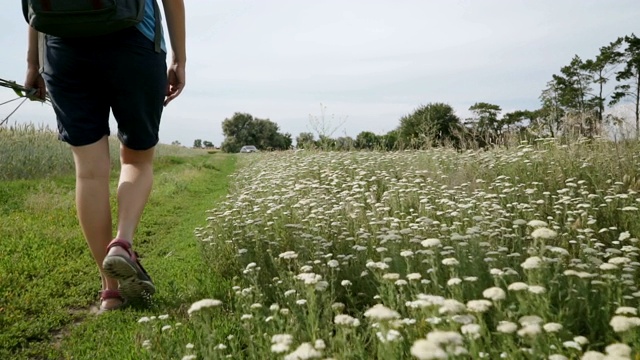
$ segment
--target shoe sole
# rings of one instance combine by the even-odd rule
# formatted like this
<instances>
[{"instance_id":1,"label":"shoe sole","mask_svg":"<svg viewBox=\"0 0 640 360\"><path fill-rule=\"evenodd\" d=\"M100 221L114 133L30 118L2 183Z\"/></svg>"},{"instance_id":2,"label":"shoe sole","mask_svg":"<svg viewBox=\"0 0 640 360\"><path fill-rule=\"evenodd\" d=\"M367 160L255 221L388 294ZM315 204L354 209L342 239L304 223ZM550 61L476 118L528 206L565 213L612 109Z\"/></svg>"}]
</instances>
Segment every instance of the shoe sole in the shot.
<instances>
[{"instance_id":1,"label":"shoe sole","mask_svg":"<svg viewBox=\"0 0 640 360\"><path fill-rule=\"evenodd\" d=\"M154 285L148 278L144 277L144 274L138 271L136 266L128 259L118 256L108 256L103 263L103 267L106 275L119 281L119 290L123 298L128 301L148 301L156 290Z\"/></svg>"}]
</instances>

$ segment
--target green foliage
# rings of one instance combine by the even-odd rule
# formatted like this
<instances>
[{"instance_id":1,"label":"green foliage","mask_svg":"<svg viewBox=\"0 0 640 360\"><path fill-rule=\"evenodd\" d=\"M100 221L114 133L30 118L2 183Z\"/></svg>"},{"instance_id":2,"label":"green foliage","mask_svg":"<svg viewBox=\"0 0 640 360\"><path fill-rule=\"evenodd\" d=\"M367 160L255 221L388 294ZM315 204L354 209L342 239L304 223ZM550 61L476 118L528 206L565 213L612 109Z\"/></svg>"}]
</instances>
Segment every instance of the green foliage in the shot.
<instances>
[{"instance_id":1,"label":"green foliage","mask_svg":"<svg viewBox=\"0 0 640 360\"><path fill-rule=\"evenodd\" d=\"M504 124L498 119L502 109L497 105L484 102L480 102L473 105L468 109L475 115L471 122L467 126L471 125L475 132L479 133L482 137L495 137L501 134Z\"/></svg>"},{"instance_id":2,"label":"green foliage","mask_svg":"<svg viewBox=\"0 0 640 360\"><path fill-rule=\"evenodd\" d=\"M398 130L399 140L409 147L420 148L441 145L450 142L457 142L455 134L461 127L460 119L455 114L454 110L450 105L443 103L429 103L418 108L411 114L401 118Z\"/></svg>"},{"instance_id":3,"label":"green foliage","mask_svg":"<svg viewBox=\"0 0 640 360\"><path fill-rule=\"evenodd\" d=\"M583 67L592 78L597 90L595 94L593 94L589 100L591 106L596 108L596 113L598 124L603 124L605 108L606 100L606 95L604 92L605 85L613 74L615 69L622 60L622 53L618 51L624 39L619 38L607 46L601 47L599 53L594 60L589 59L584 62Z\"/></svg>"},{"instance_id":4,"label":"green foliage","mask_svg":"<svg viewBox=\"0 0 640 360\"><path fill-rule=\"evenodd\" d=\"M195 140L194 141L193 148L200 149L202 148L202 141L201 139L197 139Z\"/></svg>"},{"instance_id":5,"label":"green foliage","mask_svg":"<svg viewBox=\"0 0 640 360\"><path fill-rule=\"evenodd\" d=\"M363 131L357 135L355 141L355 145L357 149L372 150L380 145L380 141L379 137L375 134L371 132L367 131Z\"/></svg>"},{"instance_id":6,"label":"green foliage","mask_svg":"<svg viewBox=\"0 0 640 360\"><path fill-rule=\"evenodd\" d=\"M74 165L72 155L68 145L61 141L57 140L57 134L52 130L45 128L39 128L32 125L20 125L22 126L0 127L0 180L29 179L63 176L74 172ZM194 150L170 145L158 144L156 150L156 156L173 155L192 156L200 153ZM109 137L112 165L115 169L119 167L119 141L114 137Z\"/></svg>"},{"instance_id":7,"label":"green foliage","mask_svg":"<svg viewBox=\"0 0 640 360\"><path fill-rule=\"evenodd\" d=\"M249 145L254 145L260 150L286 150L290 148L293 141L290 133L281 134L279 131L279 126L275 123L267 119L263 119L255 118L251 115L246 113L235 113L232 117L224 120L222 124L223 134L225 135L225 139L221 147L224 152L233 153L239 152L242 146Z\"/></svg>"},{"instance_id":8,"label":"green foliage","mask_svg":"<svg viewBox=\"0 0 640 360\"><path fill-rule=\"evenodd\" d=\"M214 144L210 141L205 141L207 140L203 141L202 145L206 148L214 148Z\"/></svg>"},{"instance_id":9,"label":"green foliage","mask_svg":"<svg viewBox=\"0 0 640 360\"><path fill-rule=\"evenodd\" d=\"M196 313L191 322L201 336L193 341L195 353L206 359L228 354L243 358L269 358L276 333L294 335L282 355L291 353L302 343L323 340L322 357L346 359L409 359L414 341L438 336L459 336L455 343L466 350L462 356L448 355L449 359L522 358L522 348L532 349L530 359L547 359L557 353L569 358L580 358L585 351L603 351L611 343L626 343L638 354L640 335L635 329L616 332L609 323L623 305L630 314L640 306L639 295L633 281L639 270L637 248L640 225L635 221L639 143L619 144L596 141L563 146L553 140L508 149L456 152L446 148L390 153L340 153L262 154L234 175L234 191L210 212L209 225L197 233L214 274L223 262L226 277L233 277L234 293L222 306ZM222 316L237 326L230 333L208 325ZM562 345L580 335L589 341L579 350ZM378 303L389 309L382 313L395 319L378 319L369 310ZM359 327L348 326L337 320L338 313L359 319ZM523 316L540 316L534 327L527 327ZM478 326L477 335L470 335L461 320ZM513 333L499 330L500 322L513 322ZM486 310L474 310L473 302L487 301ZM400 336L393 340L385 338L392 328ZM223 343L227 349L213 348L207 344ZM445 301L457 304L459 309L444 305ZM258 175L264 186L254 186Z\"/></svg>"},{"instance_id":10,"label":"green foliage","mask_svg":"<svg viewBox=\"0 0 640 360\"><path fill-rule=\"evenodd\" d=\"M311 148L315 146L314 134L310 132L301 132L296 138L296 147L302 149L307 149Z\"/></svg>"},{"instance_id":11,"label":"green foliage","mask_svg":"<svg viewBox=\"0 0 640 360\"><path fill-rule=\"evenodd\" d=\"M624 41L626 48L621 54L623 60L624 66L621 70L616 73L616 80L621 83L616 86L609 105L614 105L629 97L635 106L636 138L640 138L640 38L636 37L634 33L629 36L625 36Z\"/></svg>"},{"instance_id":12,"label":"green foliage","mask_svg":"<svg viewBox=\"0 0 640 360\"><path fill-rule=\"evenodd\" d=\"M227 280L208 273L196 244L191 241L194 228L205 223L205 212L214 200L225 195L229 177L235 166L235 158L230 156L192 156L194 151L183 152L189 156L162 155L171 151L163 148L155 161L156 173L153 191L137 232L135 242L137 250L144 255L144 264L160 289L150 309L131 308L97 317L90 311L97 305L100 278L77 221L74 202L74 177L72 171L52 177L27 180L4 180L0 189L0 236L2 243L0 268L0 358L20 360L35 359L132 359L153 358L142 345L141 327L136 320L143 316L170 314L170 319L164 323L187 322L187 316L182 304L192 302L206 296L223 296ZM185 349L181 343L168 358L181 358ZM55 145L60 142L52 137L39 140ZM114 170L111 186L114 191L118 179ZM176 339L190 333L186 328L184 333L176 334ZM40 151L47 151L45 144L39 144Z\"/></svg>"}]
</instances>

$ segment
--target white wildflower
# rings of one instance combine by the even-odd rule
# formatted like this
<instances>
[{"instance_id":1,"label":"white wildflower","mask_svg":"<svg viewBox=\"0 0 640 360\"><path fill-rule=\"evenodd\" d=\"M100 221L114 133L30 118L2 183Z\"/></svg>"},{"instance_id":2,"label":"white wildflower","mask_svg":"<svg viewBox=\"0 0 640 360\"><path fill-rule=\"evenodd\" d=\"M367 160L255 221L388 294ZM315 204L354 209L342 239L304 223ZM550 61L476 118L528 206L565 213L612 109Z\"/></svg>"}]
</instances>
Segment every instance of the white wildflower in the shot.
<instances>
[{"instance_id":1,"label":"white wildflower","mask_svg":"<svg viewBox=\"0 0 640 360\"><path fill-rule=\"evenodd\" d=\"M529 287L526 283L522 282L515 282L508 285L507 289L510 291L520 291L527 290Z\"/></svg>"},{"instance_id":2,"label":"white wildflower","mask_svg":"<svg viewBox=\"0 0 640 360\"><path fill-rule=\"evenodd\" d=\"M216 307L221 305L223 303L219 300L213 299L202 299L204 300L200 300L193 303L188 310L188 314L190 315L194 312L199 311L204 308L211 307Z\"/></svg>"},{"instance_id":3,"label":"white wildflower","mask_svg":"<svg viewBox=\"0 0 640 360\"><path fill-rule=\"evenodd\" d=\"M581 345L578 342L574 341L566 341L564 342L563 343L563 347L573 349L577 349L575 350L581 351L582 349Z\"/></svg>"},{"instance_id":4,"label":"white wildflower","mask_svg":"<svg viewBox=\"0 0 640 360\"><path fill-rule=\"evenodd\" d=\"M383 275L383 279L387 280L391 280L394 281L399 279L400 278L400 274L396 273L388 273Z\"/></svg>"},{"instance_id":5,"label":"white wildflower","mask_svg":"<svg viewBox=\"0 0 640 360\"><path fill-rule=\"evenodd\" d=\"M535 285L531 285L528 287L528 291L531 293L536 294L541 294L545 292L546 292L546 290L543 286Z\"/></svg>"},{"instance_id":6,"label":"white wildflower","mask_svg":"<svg viewBox=\"0 0 640 360\"><path fill-rule=\"evenodd\" d=\"M422 246L427 248L440 246L441 245L441 241L439 239L435 238L428 238L430 239L423 240L421 243Z\"/></svg>"},{"instance_id":7,"label":"white wildflower","mask_svg":"<svg viewBox=\"0 0 640 360\"><path fill-rule=\"evenodd\" d=\"M574 341L582 346L582 345L586 345L590 342L589 341L586 337L582 336L577 336L573 338L573 342Z\"/></svg>"},{"instance_id":8,"label":"white wildflower","mask_svg":"<svg viewBox=\"0 0 640 360\"><path fill-rule=\"evenodd\" d=\"M542 260L537 256L533 256L528 258L520 265L526 270L536 269L541 266Z\"/></svg>"},{"instance_id":9,"label":"white wildflower","mask_svg":"<svg viewBox=\"0 0 640 360\"><path fill-rule=\"evenodd\" d=\"M301 280L303 281L305 285L314 285L318 283L322 278L322 276L318 274L312 273L301 273L296 276L297 280Z\"/></svg>"},{"instance_id":10,"label":"white wildflower","mask_svg":"<svg viewBox=\"0 0 640 360\"><path fill-rule=\"evenodd\" d=\"M491 301L483 299L479 300L471 300L467 302L467 307L468 311L475 313L483 313L489 310L489 309L492 305Z\"/></svg>"},{"instance_id":11,"label":"white wildflower","mask_svg":"<svg viewBox=\"0 0 640 360\"><path fill-rule=\"evenodd\" d=\"M557 236L557 232L553 230L549 229L545 227L539 227L534 230L531 234L531 236L535 239L542 239L546 240L553 239Z\"/></svg>"},{"instance_id":12,"label":"white wildflower","mask_svg":"<svg viewBox=\"0 0 640 360\"><path fill-rule=\"evenodd\" d=\"M528 222L527 225L534 228L546 227L549 225L545 222L540 220L532 220Z\"/></svg>"},{"instance_id":13,"label":"white wildflower","mask_svg":"<svg viewBox=\"0 0 640 360\"><path fill-rule=\"evenodd\" d=\"M600 265L599 268L604 271L617 270L619 267L616 265L609 263L604 263Z\"/></svg>"},{"instance_id":14,"label":"white wildflower","mask_svg":"<svg viewBox=\"0 0 640 360\"><path fill-rule=\"evenodd\" d=\"M542 318L536 315L526 315L528 316L523 316L518 319L519 323L524 326L530 324L540 324L544 321L543 320Z\"/></svg>"},{"instance_id":15,"label":"white wildflower","mask_svg":"<svg viewBox=\"0 0 640 360\"><path fill-rule=\"evenodd\" d=\"M617 315L611 319L609 324L615 332L624 332L629 330L635 327L640 326L640 318L636 317L629 317Z\"/></svg>"},{"instance_id":16,"label":"white wildflower","mask_svg":"<svg viewBox=\"0 0 640 360\"><path fill-rule=\"evenodd\" d=\"M498 287L490 287L492 288L485 289L482 294L486 298L494 301L498 301L503 300L506 298L506 294L504 290L502 288Z\"/></svg>"},{"instance_id":17,"label":"white wildflower","mask_svg":"<svg viewBox=\"0 0 640 360\"><path fill-rule=\"evenodd\" d=\"M453 331L448 331L434 330L427 334L426 339L440 345L462 345L463 341L463 337L460 333Z\"/></svg>"},{"instance_id":18,"label":"white wildflower","mask_svg":"<svg viewBox=\"0 0 640 360\"><path fill-rule=\"evenodd\" d=\"M510 321L500 321L495 329L504 334L509 334L514 333L517 329L518 331L518 324L514 323Z\"/></svg>"},{"instance_id":19,"label":"white wildflower","mask_svg":"<svg viewBox=\"0 0 640 360\"><path fill-rule=\"evenodd\" d=\"M480 325L476 324L466 324L461 327L461 333L468 336L469 338L473 339L477 339L480 337L481 327Z\"/></svg>"},{"instance_id":20,"label":"white wildflower","mask_svg":"<svg viewBox=\"0 0 640 360\"><path fill-rule=\"evenodd\" d=\"M613 257L608 260L608 263L616 265L625 265L632 262L632 260L626 257Z\"/></svg>"},{"instance_id":21,"label":"white wildflower","mask_svg":"<svg viewBox=\"0 0 640 360\"><path fill-rule=\"evenodd\" d=\"M541 328L539 324L535 324L531 323L533 324L527 324L522 327L517 333L520 337L534 337L540 333L541 332Z\"/></svg>"},{"instance_id":22,"label":"white wildflower","mask_svg":"<svg viewBox=\"0 0 640 360\"><path fill-rule=\"evenodd\" d=\"M446 266L454 266L459 265L459 261L457 259L453 258L446 258L442 260L442 264Z\"/></svg>"},{"instance_id":23,"label":"white wildflower","mask_svg":"<svg viewBox=\"0 0 640 360\"><path fill-rule=\"evenodd\" d=\"M548 333L552 333L559 332L563 327L561 324L553 322L550 322L543 325L543 329Z\"/></svg>"},{"instance_id":24,"label":"white wildflower","mask_svg":"<svg viewBox=\"0 0 640 360\"><path fill-rule=\"evenodd\" d=\"M391 329L384 333L380 331L376 332L376 335L379 340L383 343L394 342L402 339L400 332L394 329Z\"/></svg>"},{"instance_id":25,"label":"white wildflower","mask_svg":"<svg viewBox=\"0 0 640 360\"><path fill-rule=\"evenodd\" d=\"M605 355L599 352L595 351L588 351L584 353L580 359L583 360L603 360L605 359Z\"/></svg>"},{"instance_id":26,"label":"white wildflower","mask_svg":"<svg viewBox=\"0 0 640 360\"><path fill-rule=\"evenodd\" d=\"M396 319L400 317L399 313L392 309L388 308L381 304L378 304L364 312L364 316L372 319L381 321L390 320Z\"/></svg>"},{"instance_id":27,"label":"white wildflower","mask_svg":"<svg viewBox=\"0 0 640 360\"><path fill-rule=\"evenodd\" d=\"M416 281L421 279L422 277L422 275L418 273L411 273L406 275L406 278L411 281Z\"/></svg>"},{"instance_id":28,"label":"white wildflower","mask_svg":"<svg viewBox=\"0 0 640 360\"><path fill-rule=\"evenodd\" d=\"M286 251L286 252L279 254L279 258L286 259L294 259L298 257L298 254L293 251Z\"/></svg>"},{"instance_id":29,"label":"white wildflower","mask_svg":"<svg viewBox=\"0 0 640 360\"><path fill-rule=\"evenodd\" d=\"M333 259L329 261L328 260L327 265L331 268L335 268L339 266L339 262L336 260Z\"/></svg>"},{"instance_id":30,"label":"white wildflower","mask_svg":"<svg viewBox=\"0 0 640 360\"><path fill-rule=\"evenodd\" d=\"M445 360L449 358L448 354L435 342L424 339L420 339L414 342L410 350L411 355L412 355L419 360L428 360L445 359Z\"/></svg>"},{"instance_id":31,"label":"white wildflower","mask_svg":"<svg viewBox=\"0 0 640 360\"><path fill-rule=\"evenodd\" d=\"M466 305L454 299L445 299L440 306L439 311L440 314L456 314L464 312L466 309Z\"/></svg>"},{"instance_id":32,"label":"white wildflower","mask_svg":"<svg viewBox=\"0 0 640 360\"><path fill-rule=\"evenodd\" d=\"M360 321L358 319L348 315L344 314L335 315L334 322L337 325L341 325L351 327L357 327L360 325Z\"/></svg>"},{"instance_id":33,"label":"white wildflower","mask_svg":"<svg viewBox=\"0 0 640 360\"><path fill-rule=\"evenodd\" d=\"M633 316L637 315L638 311L636 308L630 307L618 307L615 312L616 315L633 315Z\"/></svg>"},{"instance_id":34,"label":"white wildflower","mask_svg":"<svg viewBox=\"0 0 640 360\"><path fill-rule=\"evenodd\" d=\"M569 359L565 356L560 354L553 354L548 357L548 360L567 360Z\"/></svg>"},{"instance_id":35,"label":"white wildflower","mask_svg":"<svg viewBox=\"0 0 640 360\"><path fill-rule=\"evenodd\" d=\"M630 358L632 349L627 344L619 343L609 344L605 349L605 353L606 351L607 355L622 358Z\"/></svg>"},{"instance_id":36,"label":"white wildflower","mask_svg":"<svg viewBox=\"0 0 640 360\"><path fill-rule=\"evenodd\" d=\"M310 343L305 342L300 345L295 351L285 356L283 360L304 360L318 358L322 357L322 353L314 348Z\"/></svg>"},{"instance_id":37,"label":"white wildflower","mask_svg":"<svg viewBox=\"0 0 640 360\"><path fill-rule=\"evenodd\" d=\"M323 350L327 347L326 346L325 342L321 339L317 339L314 344L314 348L318 350Z\"/></svg>"}]
</instances>

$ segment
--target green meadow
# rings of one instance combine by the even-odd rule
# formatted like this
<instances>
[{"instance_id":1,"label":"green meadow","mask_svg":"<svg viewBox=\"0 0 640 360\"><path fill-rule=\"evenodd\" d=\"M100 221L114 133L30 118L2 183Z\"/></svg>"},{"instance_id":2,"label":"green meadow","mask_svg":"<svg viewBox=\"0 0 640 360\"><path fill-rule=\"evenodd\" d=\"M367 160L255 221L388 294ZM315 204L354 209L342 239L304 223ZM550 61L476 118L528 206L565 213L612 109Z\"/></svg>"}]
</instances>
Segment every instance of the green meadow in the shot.
<instances>
[{"instance_id":1,"label":"green meadow","mask_svg":"<svg viewBox=\"0 0 640 360\"><path fill-rule=\"evenodd\" d=\"M2 129L0 140L0 359L553 359L637 359L640 352L639 236L640 144L636 142L583 141L567 144L544 140L487 150L461 151L446 148L391 152L335 152L307 151L228 155L167 146L158 147L155 185L134 243L159 290L149 308L128 308L98 316L91 314L98 302L99 278L75 218L73 165L69 151L52 133L36 128ZM116 183L118 166L114 160L113 187Z\"/></svg>"}]
</instances>

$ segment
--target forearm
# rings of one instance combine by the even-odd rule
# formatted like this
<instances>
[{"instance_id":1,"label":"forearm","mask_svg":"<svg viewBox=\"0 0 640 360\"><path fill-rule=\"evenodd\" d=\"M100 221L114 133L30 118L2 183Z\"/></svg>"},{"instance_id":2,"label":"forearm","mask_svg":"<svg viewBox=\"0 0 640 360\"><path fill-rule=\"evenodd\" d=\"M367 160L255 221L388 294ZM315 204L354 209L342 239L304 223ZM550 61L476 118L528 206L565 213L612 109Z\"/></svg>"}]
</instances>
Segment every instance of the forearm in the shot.
<instances>
[{"instance_id":1,"label":"forearm","mask_svg":"<svg viewBox=\"0 0 640 360\"><path fill-rule=\"evenodd\" d=\"M186 64L186 37L185 14L184 0L163 0L164 11L167 23L171 46L173 54L172 62L178 64Z\"/></svg>"},{"instance_id":2,"label":"forearm","mask_svg":"<svg viewBox=\"0 0 640 360\"><path fill-rule=\"evenodd\" d=\"M38 32L33 28L29 25L28 34L28 40L27 61L28 67L39 68L40 64L39 65L38 42Z\"/></svg>"}]
</instances>

